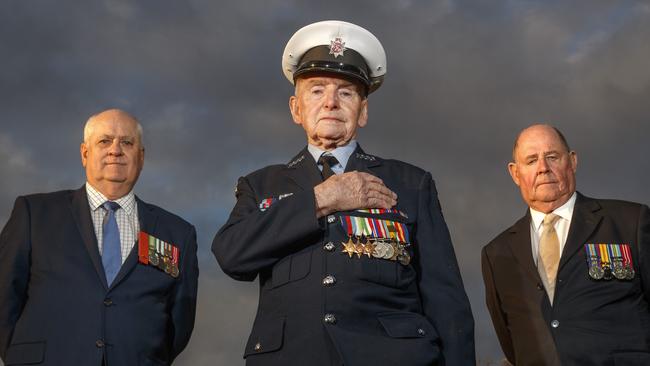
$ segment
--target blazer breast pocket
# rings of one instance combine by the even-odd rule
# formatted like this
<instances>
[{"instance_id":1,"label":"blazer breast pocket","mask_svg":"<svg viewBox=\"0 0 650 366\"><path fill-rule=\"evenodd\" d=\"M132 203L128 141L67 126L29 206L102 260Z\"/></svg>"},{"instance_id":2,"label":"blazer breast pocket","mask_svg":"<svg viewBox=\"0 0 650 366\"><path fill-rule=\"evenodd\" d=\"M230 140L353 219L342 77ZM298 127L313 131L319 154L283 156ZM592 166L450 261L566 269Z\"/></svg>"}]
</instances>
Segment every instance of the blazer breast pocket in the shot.
<instances>
[{"instance_id":1,"label":"blazer breast pocket","mask_svg":"<svg viewBox=\"0 0 650 366\"><path fill-rule=\"evenodd\" d=\"M274 265L272 272L272 287L276 288L285 284L305 278L309 274L311 266L311 260L312 250L306 250L284 258Z\"/></svg>"}]
</instances>

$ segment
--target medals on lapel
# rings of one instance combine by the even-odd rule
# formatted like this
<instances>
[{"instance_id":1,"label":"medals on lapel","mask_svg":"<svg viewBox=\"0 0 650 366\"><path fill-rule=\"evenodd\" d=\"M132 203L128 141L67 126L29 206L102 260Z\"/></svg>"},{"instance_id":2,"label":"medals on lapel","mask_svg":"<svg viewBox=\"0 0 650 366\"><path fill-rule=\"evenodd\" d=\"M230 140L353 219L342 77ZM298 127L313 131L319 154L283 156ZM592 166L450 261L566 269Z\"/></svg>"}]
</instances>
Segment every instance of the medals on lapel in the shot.
<instances>
[{"instance_id":1,"label":"medals on lapel","mask_svg":"<svg viewBox=\"0 0 650 366\"><path fill-rule=\"evenodd\" d=\"M347 242L342 242L343 248L342 253L347 254L351 259L355 253L359 259L363 254L369 258L382 259L394 261L398 261L403 265L408 265L411 260L411 256L406 248L410 245L408 241L409 235L408 229L406 225L399 222L368 217L348 216L339 216L340 221L349 238Z\"/></svg>"},{"instance_id":2,"label":"medals on lapel","mask_svg":"<svg viewBox=\"0 0 650 366\"><path fill-rule=\"evenodd\" d=\"M178 265L180 256L178 247L157 238L141 230L138 236L138 256L139 262L145 265L149 265L156 267L175 278L179 276L179 269Z\"/></svg>"},{"instance_id":3,"label":"medals on lapel","mask_svg":"<svg viewBox=\"0 0 650 366\"><path fill-rule=\"evenodd\" d=\"M585 244L585 249L587 260L589 276L595 280L610 280L614 279L623 280L632 280L635 274L633 266L630 248L628 244L612 244L598 243L596 244Z\"/></svg>"}]
</instances>

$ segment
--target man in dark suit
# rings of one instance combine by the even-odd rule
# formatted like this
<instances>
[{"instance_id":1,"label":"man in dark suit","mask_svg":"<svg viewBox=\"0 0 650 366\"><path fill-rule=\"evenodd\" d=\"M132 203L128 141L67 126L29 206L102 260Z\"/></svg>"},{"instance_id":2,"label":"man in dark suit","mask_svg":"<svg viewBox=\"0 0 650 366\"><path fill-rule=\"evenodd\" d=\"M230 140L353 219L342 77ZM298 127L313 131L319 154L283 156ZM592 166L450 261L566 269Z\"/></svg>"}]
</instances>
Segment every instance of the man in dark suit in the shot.
<instances>
[{"instance_id":1,"label":"man in dark suit","mask_svg":"<svg viewBox=\"0 0 650 366\"><path fill-rule=\"evenodd\" d=\"M367 124L367 94L380 86L386 67L384 50L378 40L368 31L353 24L337 21L313 23L299 30L286 45L282 70L296 89L289 101L293 120L306 131L308 145L286 164L269 166L240 179L236 191L237 201L229 219L216 235L212 249L222 269L236 280L251 281L259 276L260 294L258 313L244 353L248 365L398 365L413 366L438 365L474 365L473 319L431 175L415 166L365 153L356 142L356 131Z\"/></svg>"},{"instance_id":2,"label":"man in dark suit","mask_svg":"<svg viewBox=\"0 0 650 366\"><path fill-rule=\"evenodd\" d=\"M486 300L501 346L508 361L515 365L650 365L650 314L648 300L650 293L650 211L646 205L621 201L589 198L575 191L576 153L570 150L565 138L556 128L546 125L534 125L519 133L508 169L529 208L525 216L483 248L482 267L486 290Z\"/></svg>"},{"instance_id":3,"label":"man in dark suit","mask_svg":"<svg viewBox=\"0 0 650 366\"><path fill-rule=\"evenodd\" d=\"M196 253L196 237L194 227L180 218L156 206L146 203L134 196L132 189L143 166L144 158L140 124L130 115L120 110L108 110L91 117L86 124L80 151L87 178L86 184L79 189L18 197L10 218L0 236L0 356L6 365L95 365L116 366L139 365L169 365L188 343L194 324L198 272Z\"/></svg>"}]
</instances>

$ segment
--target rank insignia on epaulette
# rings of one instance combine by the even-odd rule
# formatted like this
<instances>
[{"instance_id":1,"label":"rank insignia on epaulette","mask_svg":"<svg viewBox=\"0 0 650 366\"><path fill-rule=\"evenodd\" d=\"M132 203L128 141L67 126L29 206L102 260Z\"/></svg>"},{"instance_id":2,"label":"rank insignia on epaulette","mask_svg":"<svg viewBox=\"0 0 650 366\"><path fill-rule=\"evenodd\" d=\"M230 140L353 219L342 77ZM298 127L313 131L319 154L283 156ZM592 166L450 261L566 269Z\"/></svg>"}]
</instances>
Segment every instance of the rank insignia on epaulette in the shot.
<instances>
[{"instance_id":1,"label":"rank insignia on epaulette","mask_svg":"<svg viewBox=\"0 0 650 366\"><path fill-rule=\"evenodd\" d=\"M299 157L295 159L289 163L288 162L287 167L291 168L300 162L305 159L305 155L304 154Z\"/></svg>"},{"instance_id":2,"label":"rank insignia on epaulette","mask_svg":"<svg viewBox=\"0 0 650 366\"><path fill-rule=\"evenodd\" d=\"M374 161L377 159L373 156L369 155L360 153L356 153L356 155L355 155L357 158L369 161Z\"/></svg>"},{"instance_id":3,"label":"rank insignia on epaulette","mask_svg":"<svg viewBox=\"0 0 650 366\"><path fill-rule=\"evenodd\" d=\"M150 265L156 267L175 278L179 277L179 260L180 252L177 246L174 245L161 240L141 230L138 236L138 256L139 262L145 265Z\"/></svg>"},{"instance_id":4,"label":"rank insignia on epaulette","mask_svg":"<svg viewBox=\"0 0 650 366\"><path fill-rule=\"evenodd\" d=\"M632 280L635 274L630 247L628 244L616 244L594 243L587 243L585 246L589 277L595 280L610 280L615 278L619 280Z\"/></svg>"}]
</instances>

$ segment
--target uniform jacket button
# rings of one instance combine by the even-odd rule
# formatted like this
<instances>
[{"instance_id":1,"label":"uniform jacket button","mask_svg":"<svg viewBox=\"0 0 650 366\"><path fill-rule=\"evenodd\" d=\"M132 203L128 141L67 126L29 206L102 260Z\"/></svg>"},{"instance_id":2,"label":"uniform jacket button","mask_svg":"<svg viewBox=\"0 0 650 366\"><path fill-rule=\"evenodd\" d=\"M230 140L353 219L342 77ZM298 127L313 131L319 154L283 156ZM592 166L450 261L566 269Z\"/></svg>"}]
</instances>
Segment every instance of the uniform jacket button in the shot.
<instances>
[{"instance_id":1,"label":"uniform jacket button","mask_svg":"<svg viewBox=\"0 0 650 366\"><path fill-rule=\"evenodd\" d=\"M551 326L554 328L558 328L560 324L558 320L554 320L551 322Z\"/></svg>"},{"instance_id":2,"label":"uniform jacket button","mask_svg":"<svg viewBox=\"0 0 650 366\"><path fill-rule=\"evenodd\" d=\"M337 320L336 319L335 315L333 314L327 313L329 314L325 314L324 319L323 319L326 324L335 324Z\"/></svg>"},{"instance_id":3,"label":"uniform jacket button","mask_svg":"<svg viewBox=\"0 0 650 366\"><path fill-rule=\"evenodd\" d=\"M103 348L105 344L104 343L101 339L95 342L97 348Z\"/></svg>"},{"instance_id":4,"label":"uniform jacket button","mask_svg":"<svg viewBox=\"0 0 650 366\"><path fill-rule=\"evenodd\" d=\"M323 278L322 283L325 286L331 286L335 284L336 283L336 279L335 277L331 275L327 275L327 276Z\"/></svg>"},{"instance_id":5,"label":"uniform jacket button","mask_svg":"<svg viewBox=\"0 0 650 366\"><path fill-rule=\"evenodd\" d=\"M427 335L426 334L426 331L424 329L420 328L418 328L417 331L418 335L423 336Z\"/></svg>"},{"instance_id":6,"label":"uniform jacket button","mask_svg":"<svg viewBox=\"0 0 650 366\"><path fill-rule=\"evenodd\" d=\"M254 347L254 351L259 352L262 350L262 346L260 342L257 342Z\"/></svg>"},{"instance_id":7,"label":"uniform jacket button","mask_svg":"<svg viewBox=\"0 0 650 366\"><path fill-rule=\"evenodd\" d=\"M113 305L112 299L108 298L103 301L103 304L108 307L112 305Z\"/></svg>"},{"instance_id":8,"label":"uniform jacket button","mask_svg":"<svg viewBox=\"0 0 650 366\"><path fill-rule=\"evenodd\" d=\"M327 222L330 223L330 224L335 222L336 221L336 217L333 215L328 215L327 218Z\"/></svg>"}]
</instances>

